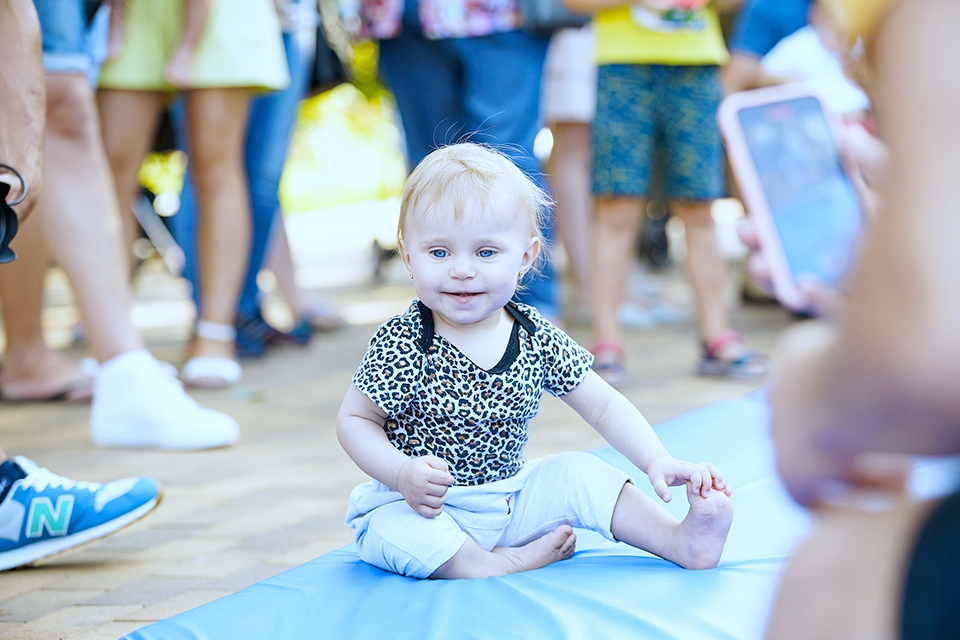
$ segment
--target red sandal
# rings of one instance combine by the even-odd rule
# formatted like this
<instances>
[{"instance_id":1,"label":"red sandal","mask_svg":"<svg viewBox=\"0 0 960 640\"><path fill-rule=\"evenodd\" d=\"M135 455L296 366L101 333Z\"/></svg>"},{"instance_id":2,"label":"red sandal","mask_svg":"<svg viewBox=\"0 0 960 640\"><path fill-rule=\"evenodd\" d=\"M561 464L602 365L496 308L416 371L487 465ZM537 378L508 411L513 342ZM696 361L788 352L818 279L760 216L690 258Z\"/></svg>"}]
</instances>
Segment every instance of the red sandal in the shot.
<instances>
[{"instance_id":1,"label":"red sandal","mask_svg":"<svg viewBox=\"0 0 960 640\"><path fill-rule=\"evenodd\" d=\"M698 368L698 374L744 380L753 380L764 376L769 372L770 363L767 357L749 349L744 345L742 338L736 331L728 330L723 332L707 343L703 343L703 352ZM732 357L728 356L724 357L723 352L733 345L738 346L733 351Z\"/></svg>"},{"instance_id":2,"label":"red sandal","mask_svg":"<svg viewBox=\"0 0 960 640\"><path fill-rule=\"evenodd\" d=\"M621 387L627 383L628 377L626 372L624 350L619 343L609 340L600 340L593 343L590 350L595 356L592 368L601 378L613 387Z\"/></svg>"}]
</instances>

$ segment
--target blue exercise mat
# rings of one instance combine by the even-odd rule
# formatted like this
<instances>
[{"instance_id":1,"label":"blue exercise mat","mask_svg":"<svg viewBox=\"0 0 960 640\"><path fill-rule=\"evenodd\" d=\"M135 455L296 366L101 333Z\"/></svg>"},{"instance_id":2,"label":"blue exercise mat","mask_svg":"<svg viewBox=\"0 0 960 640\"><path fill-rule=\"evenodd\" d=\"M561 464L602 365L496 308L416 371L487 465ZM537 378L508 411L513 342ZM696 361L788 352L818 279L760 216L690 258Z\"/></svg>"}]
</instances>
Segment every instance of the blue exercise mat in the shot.
<instances>
[{"instance_id":1,"label":"blue exercise mat","mask_svg":"<svg viewBox=\"0 0 960 640\"><path fill-rule=\"evenodd\" d=\"M690 571L621 543L612 543L591 532L579 530L575 557L534 571L495 578L453 581L416 580L381 571L360 561L353 544L226 597L136 631L126 638L171 640L179 638L268 639L336 638L497 639L505 638L584 639L760 639L778 579L787 557L809 526L810 516L790 500L776 477L767 430L768 415L764 396L760 392L697 410L658 426L656 431L672 455L686 460L715 462L733 489L735 517L719 567L706 571ZM639 487L654 496L647 478L613 449L605 448L593 453L634 476ZM687 511L687 502L681 486L667 508L681 519Z\"/></svg>"}]
</instances>

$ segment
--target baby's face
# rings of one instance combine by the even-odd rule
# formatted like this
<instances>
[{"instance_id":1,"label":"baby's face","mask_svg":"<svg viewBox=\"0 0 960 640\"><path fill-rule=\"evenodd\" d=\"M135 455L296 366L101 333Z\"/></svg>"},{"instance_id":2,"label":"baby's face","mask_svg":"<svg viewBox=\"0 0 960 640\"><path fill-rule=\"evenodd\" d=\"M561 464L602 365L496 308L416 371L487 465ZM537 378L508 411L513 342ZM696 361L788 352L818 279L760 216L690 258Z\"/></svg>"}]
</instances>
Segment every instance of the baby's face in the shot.
<instances>
[{"instance_id":1,"label":"baby's face","mask_svg":"<svg viewBox=\"0 0 960 640\"><path fill-rule=\"evenodd\" d=\"M514 197L499 192L489 203L467 202L462 219L456 220L452 212L412 210L408 212L400 249L405 262L412 274L415 290L420 300L446 323L463 328L488 319L499 319L502 307L514 296L520 273L530 269L540 249L539 239L531 232L527 218L517 209Z\"/></svg>"}]
</instances>

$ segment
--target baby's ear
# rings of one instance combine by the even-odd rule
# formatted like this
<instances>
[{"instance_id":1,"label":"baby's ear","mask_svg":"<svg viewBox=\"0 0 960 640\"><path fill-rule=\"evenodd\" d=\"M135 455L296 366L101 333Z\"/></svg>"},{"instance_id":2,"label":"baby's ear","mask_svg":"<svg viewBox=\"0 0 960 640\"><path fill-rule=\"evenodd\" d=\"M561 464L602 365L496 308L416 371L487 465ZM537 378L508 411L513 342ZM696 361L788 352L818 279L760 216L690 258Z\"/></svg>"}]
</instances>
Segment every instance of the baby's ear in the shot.
<instances>
[{"instance_id":1,"label":"baby's ear","mask_svg":"<svg viewBox=\"0 0 960 640\"><path fill-rule=\"evenodd\" d=\"M409 252L406 250L403 239L398 239L397 249L400 256L402 260L409 270L410 264L410 257Z\"/></svg>"},{"instance_id":2,"label":"baby's ear","mask_svg":"<svg viewBox=\"0 0 960 640\"><path fill-rule=\"evenodd\" d=\"M539 237L533 236L530 241L523 257L523 265L525 268L530 267L534 264L541 251L541 241Z\"/></svg>"}]
</instances>

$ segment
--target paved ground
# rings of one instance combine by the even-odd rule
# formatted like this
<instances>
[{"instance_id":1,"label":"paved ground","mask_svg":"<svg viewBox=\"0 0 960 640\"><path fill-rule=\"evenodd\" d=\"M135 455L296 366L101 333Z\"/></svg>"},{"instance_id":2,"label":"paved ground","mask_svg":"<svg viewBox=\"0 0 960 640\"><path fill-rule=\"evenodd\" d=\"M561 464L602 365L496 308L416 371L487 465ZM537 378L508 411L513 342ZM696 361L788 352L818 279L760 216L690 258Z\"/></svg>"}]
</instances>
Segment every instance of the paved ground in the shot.
<instances>
[{"instance_id":1,"label":"paved ground","mask_svg":"<svg viewBox=\"0 0 960 640\"><path fill-rule=\"evenodd\" d=\"M0 638L112 638L234 592L353 541L343 521L349 489L365 479L338 446L333 418L374 327L381 319L406 307L413 295L407 281L395 277L382 286L355 286L318 292L337 300L355 323L335 333L318 336L308 348L280 347L265 359L246 364L243 383L230 391L195 393L198 400L234 415L242 426L242 441L233 448L197 453L170 453L95 449L87 437L88 408L42 405L0 408L0 441L11 454L23 454L70 478L104 481L127 475L146 474L160 478L164 487L164 501L152 514L118 534L25 569L0 574ZM688 320L652 329L631 331L627 345L633 382L624 392L654 424L701 406L746 393L759 385L700 378L691 374L697 357L694 325ZM157 356L180 364L190 313L181 286L154 267L141 280L135 314ZM604 443L560 401L547 397L531 429L530 458L565 450L588 450ZM739 306L731 283L731 307L736 325L752 345L774 355L777 338L792 320L776 306ZM680 271L673 269L647 280L658 286L661 297L683 313L690 305ZM51 337L63 340L74 314L67 295L58 294L55 279L48 318ZM574 337L587 342L588 328L573 323L567 328Z\"/></svg>"}]
</instances>

